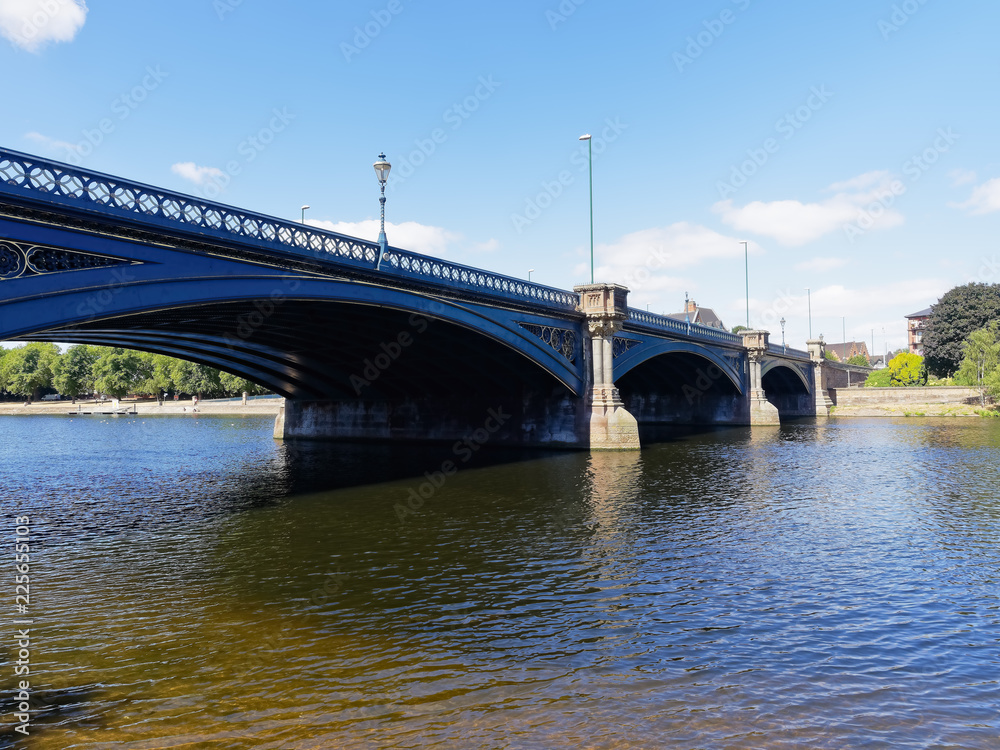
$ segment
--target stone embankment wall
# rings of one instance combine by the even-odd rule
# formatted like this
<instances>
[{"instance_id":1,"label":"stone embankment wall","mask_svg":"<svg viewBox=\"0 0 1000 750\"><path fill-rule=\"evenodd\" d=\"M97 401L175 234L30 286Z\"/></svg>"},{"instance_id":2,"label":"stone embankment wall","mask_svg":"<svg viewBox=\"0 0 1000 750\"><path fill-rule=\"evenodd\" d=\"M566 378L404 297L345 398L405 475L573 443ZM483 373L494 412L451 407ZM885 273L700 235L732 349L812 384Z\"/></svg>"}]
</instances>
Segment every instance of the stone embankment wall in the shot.
<instances>
[{"instance_id":1,"label":"stone embankment wall","mask_svg":"<svg viewBox=\"0 0 1000 750\"><path fill-rule=\"evenodd\" d=\"M955 386L934 386L930 387L890 388L852 388L830 389L829 393L834 403L834 408L831 415L837 417L964 416L976 416L981 404L978 389Z\"/></svg>"},{"instance_id":2,"label":"stone embankment wall","mask_svg":"<svg viewBox=\"0 0 1000 750\"><path fill-rule=\"evenodd\" d=\"M977 389L959 386L929 386L931 387L846 388L830 389L831 398L836 406L871 406L894 405L944 404L979 404L979 393Z\"/></svg>"}]
</instances>

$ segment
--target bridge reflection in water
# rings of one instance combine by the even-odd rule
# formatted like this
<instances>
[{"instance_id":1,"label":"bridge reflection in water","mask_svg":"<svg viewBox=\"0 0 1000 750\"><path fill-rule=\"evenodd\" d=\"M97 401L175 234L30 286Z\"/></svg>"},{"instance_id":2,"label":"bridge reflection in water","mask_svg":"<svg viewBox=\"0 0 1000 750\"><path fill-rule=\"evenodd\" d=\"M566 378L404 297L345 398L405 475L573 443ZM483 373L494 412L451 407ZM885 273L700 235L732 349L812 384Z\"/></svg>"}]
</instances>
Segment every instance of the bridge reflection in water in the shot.
<instances>
[{"instance_id":1,"label":"bridge reflection in water","mask_svg":"<svg viewBox=\"0 0 1000 750\"><path fill-rule=\"evenodd\" d=\"M52 341L129 347L184 358L236 373L286 397L286 404L275 424L275 438L454 441L483 428L492 409L511 415L489 438L495 444L625 450L639 448L638 424L776 424L782 419L829 413L827 390L837 372L824 360L822 340L810 341L808 352L770 345L767 331L745 331L739 335L629 308L626 288L613 284L582 285L569 292L389 247L380 258L377 244L12 151L0 149L0 339Z\"/></svg>"}]
</instances>

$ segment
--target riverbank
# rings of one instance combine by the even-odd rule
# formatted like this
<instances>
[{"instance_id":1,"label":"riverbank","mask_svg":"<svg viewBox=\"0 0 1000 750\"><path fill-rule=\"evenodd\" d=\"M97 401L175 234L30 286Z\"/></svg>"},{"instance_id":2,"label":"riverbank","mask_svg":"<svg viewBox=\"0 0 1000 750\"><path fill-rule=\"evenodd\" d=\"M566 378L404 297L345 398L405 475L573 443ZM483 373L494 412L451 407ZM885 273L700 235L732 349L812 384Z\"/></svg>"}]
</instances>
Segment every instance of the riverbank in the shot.
<instances>
[{"instance_id":1,"label":"riverbank","mask_svg":"<svg viewBox=\"0 0 1000 750\"><path fill-rule=\"evenodd\" d=\"M830 416L843 417L908 417L912 416L957 417L978 417L983 412L978 389L958 386L930 386L907 388L847 388L830 390L831 398L835 403Z\"/></svg>"},{"instance_id":2,"label":"riverbank","mask_svg":"<svg viewBox=\"0 0 1000 750\"><path fill-rule=\"evenodd\" d=\"M249 400L245 406L240 400L203 400L196 404L191 400L167 400L161 405L155 400L120 400L116 411L112 401L79 400L75 403L69 400L59 401L39 401L28 404L14 402L0 403L0 415L66 415L77 412L86 413L109 414L114 412L153 416L193 416L204 415L260 417L277 414L282 403L282 398L259 398Z\"/></svg>"}]
</instances>

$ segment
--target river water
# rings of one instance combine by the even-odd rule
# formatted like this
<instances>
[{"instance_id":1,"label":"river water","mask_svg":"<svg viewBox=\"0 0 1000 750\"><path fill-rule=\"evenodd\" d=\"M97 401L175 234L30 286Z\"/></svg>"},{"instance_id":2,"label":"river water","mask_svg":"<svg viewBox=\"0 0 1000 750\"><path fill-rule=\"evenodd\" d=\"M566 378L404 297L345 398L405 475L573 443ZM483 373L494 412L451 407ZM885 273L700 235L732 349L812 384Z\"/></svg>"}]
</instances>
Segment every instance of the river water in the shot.
<instances>
[{"instance_id":1,"label":"river water","mask_svg":"<svg viewBox=\"0 0 1000 750\"><path fill-rule=\"evenodd\" d=\"M673 436L636 454L532 453L484 450L458 454L449 446L285 446L270 439L271 419L3 417L0 421L4 537L12 550L17 514L31 518L31 608L15 615L13 555L4 555L5 617L31 617L32 724L26 740L14 731L16 627L8 623L0 647L4 706L2 743L31 748L952 748L1000 748L1000 551L1000 420L839 420Z\"/></svg>"}]
</instances>

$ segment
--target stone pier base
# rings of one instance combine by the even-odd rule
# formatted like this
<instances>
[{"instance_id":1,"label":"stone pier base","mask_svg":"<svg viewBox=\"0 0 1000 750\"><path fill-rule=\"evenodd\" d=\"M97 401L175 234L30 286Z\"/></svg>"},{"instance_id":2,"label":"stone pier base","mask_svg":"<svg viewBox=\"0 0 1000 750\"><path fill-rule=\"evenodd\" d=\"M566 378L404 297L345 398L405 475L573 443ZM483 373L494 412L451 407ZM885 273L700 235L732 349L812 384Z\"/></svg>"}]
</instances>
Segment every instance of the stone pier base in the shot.
<instances>
[{"instance_id":1,"label":"stone pier base","mask_svg":"<svg viewBox=\"0 0 1000 750\"><path fill-rule=\"evenodd\" d=\"M776 406L766 399L762 391L757 393L751 394L749 401L749 418L751 426L780 425L779 412Z\"/></svg>"},{"instance_id":2,"label":"stone pier base","mask_svg":"<svg viewBox=\"0 0 1000 750\"><path fill-rule=\"evenodd\" d=\"M638 423L634 416L625 409L616 388L594 388L589 434L591 450L611 450L616 451L640 449Z\"/></svg>"}]
</instances>

